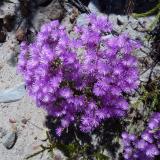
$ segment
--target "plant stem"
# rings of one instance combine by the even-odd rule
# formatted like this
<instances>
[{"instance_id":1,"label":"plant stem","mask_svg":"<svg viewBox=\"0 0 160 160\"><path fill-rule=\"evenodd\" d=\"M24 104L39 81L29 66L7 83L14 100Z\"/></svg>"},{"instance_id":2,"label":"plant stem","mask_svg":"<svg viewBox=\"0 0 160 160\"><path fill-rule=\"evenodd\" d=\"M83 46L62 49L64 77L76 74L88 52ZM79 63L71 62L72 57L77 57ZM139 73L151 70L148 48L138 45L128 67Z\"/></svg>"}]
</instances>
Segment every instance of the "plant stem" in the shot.
<instances>
[{"instance_id":1,"label":"plant stem","mask_svg":"<svg viewBox=\"0 0 160 160\"><path fill-rule=\"evenodd\" d=\"M157 6L152 9L144 13L137 14L133 14L133 17L137 18L149 16L155 13L155 12L160 10L160 2L156 5Z\"/></svg>"}]
</instances>

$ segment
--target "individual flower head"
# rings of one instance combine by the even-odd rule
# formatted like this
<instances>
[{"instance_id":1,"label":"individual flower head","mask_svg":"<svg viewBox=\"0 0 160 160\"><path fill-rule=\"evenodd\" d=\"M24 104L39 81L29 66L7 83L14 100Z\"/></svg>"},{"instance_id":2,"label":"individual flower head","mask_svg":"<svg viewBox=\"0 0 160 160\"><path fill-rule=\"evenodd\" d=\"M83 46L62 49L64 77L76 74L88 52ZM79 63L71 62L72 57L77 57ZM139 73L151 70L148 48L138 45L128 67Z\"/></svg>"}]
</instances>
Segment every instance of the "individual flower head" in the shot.
<instances>
[{"instance_id":1,"label":"individual flower head","mask_svg":"<svg viewBox=\"0 0 160 160\"><path fill-rule=\"evenodd\" d=\"M88 14L88 18L87 16L90 26L91 24L91 29L96 30L99 32L111 32L112 30L112 26L111 22L108 21L107 17L103 16L99 16L99 17L95 15L97 14L92 13L89 15Z\"/></svg>"},{"instance_id":2,"label":"individual flower head","mask_svg":"<svg viewBox=\"0 0 160 160\"><path fill-rule=\"evenodd\" d=\"M149 158L153 158L158 155L160 154L160 152L156 146L152 144L150 146L149 144L147 148L146 149L146 154Z\"/></svg>"}]
</instances>

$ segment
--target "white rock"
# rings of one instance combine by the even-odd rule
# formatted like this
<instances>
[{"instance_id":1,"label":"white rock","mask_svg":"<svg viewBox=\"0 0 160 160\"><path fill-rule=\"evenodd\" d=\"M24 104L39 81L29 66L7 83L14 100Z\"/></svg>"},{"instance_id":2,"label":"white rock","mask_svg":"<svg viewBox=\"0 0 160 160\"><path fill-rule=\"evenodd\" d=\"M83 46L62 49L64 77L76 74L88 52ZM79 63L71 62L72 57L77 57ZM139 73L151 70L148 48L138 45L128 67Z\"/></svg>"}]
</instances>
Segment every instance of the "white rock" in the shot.
<instances>
[{"instance_id":1,"label":"white rock","mask_svg":"<svg viewBox=\"0 0 160 160\"><path fill-rule=\"evenodd\" d=\"M100 12L99 7L100 7L99 4L98 0L91 0L88 6L88 8L89 8L91 12L95 13L99 13Z\"/></svg>"},{"instance_id":2,"label":"white rock","mask_svg":"<svg viewBox=\"0 0 160 160\"><path fill-rule=\"evenodd\" d=\"M14 145L16 143L17 137L17 133L15 132L11 132L9 133L5 136L4 137L2 140L2 144L8 149L11 149Z\"/></svg>"},{"instance_id":3,"label":"white rock","mask_svg":"<svg viewBox=\"0 0 160 160\"><path fill-rule=\"evenodd\" d=\"M14 102L19 100L22 99L26 92L25 91L25 87L24 83L21 84L13 88L8 89L6 90L0 91L0 103L5 103Z\"/></svg>"}]
</instances>

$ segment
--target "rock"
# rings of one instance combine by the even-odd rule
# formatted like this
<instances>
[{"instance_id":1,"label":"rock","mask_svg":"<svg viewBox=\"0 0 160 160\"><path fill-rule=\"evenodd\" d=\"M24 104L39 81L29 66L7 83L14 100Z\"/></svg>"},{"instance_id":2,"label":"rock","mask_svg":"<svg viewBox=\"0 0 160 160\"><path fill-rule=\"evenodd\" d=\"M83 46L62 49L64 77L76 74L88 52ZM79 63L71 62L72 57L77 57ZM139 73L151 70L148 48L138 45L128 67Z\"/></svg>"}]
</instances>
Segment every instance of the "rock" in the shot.
<instances>
[{"instance_id":1,"label":"rock","mask_svg":"<svg viewBox=\"0 0 160 160\"><path fill-rule=\"evenodd\" d=\"M0 18L3 18L7 15L15 15L16 10L16 6L15 3L17 4L19 2L14 1L16 2L14 3L4 3L0 8Z\"/></svg>"},{"instance_id":2,"label":"rock","mask_svg":"<svg viewBox=\"0 0 160 160\"><path fill-rule=\"evenodd\" d=\"M81 26L82 25L84 25L88 23L85 17L86 17L87 14L84 13L84 14L79 15L77 19L77 24Z\"/></svg>"},{"instance_id":3,"label":"rock","mask_svg":"<svg viewBox=\"0 0 160 160\"><path fill-rule=\"evenodd\" d=\"M123 25L124 23L120 15L119 17L118 15L117 20L117 24L119 25Z\"/></svg>"},{"instance_id":4,"label":"rock","mask_svg":"<svg viewBox=\"0 0 160 160\"><path fill-rule=\"evenodd\" d=\"M152 80L160 76L160 66L158 65L156 65L156 66L152 68L151 66L148 70L146 69L144 70L143 74L140 75L140 81L144 82L148 82L149 79L153 79Z\"/></svg>"},{"instance_id":5,"label":"rock","mask_svg":"<svg viewBox=\"0 0 160 160\"><path fill-rule=\"evenodd\" d=\"M42 141L46 141L47 140L47 136L46 131L42 131L42 132L38 137L38 139Z\"/></svg>"},{"instance_id":6,"label":"rock","mask_svg":"<svg viewBox=\"0 0 160 160\"><path fill-rule=\"evenodd\" d=\"M0 43L1 43L5 42L6 38L6 32L2 31L0 31Z\"/></svg>"},{"instance_id":7,"label":"rock","mask_svg":"<svg viewBox=\"0 0 160 160\"><path fill-rule=\"evenodd\" d=\"M88 6L89 10L94 13L100 13L99 7L100 9L99 2L98 0L91 0Z\"/></svg>"},{"instance_id":8,"label":"rock","mask_svg":"<svg viewBox=\"0 0 160 160\"><path fill-rule=\"evenodd\" d=\"M53 2L45 8L41 10L43 12L48 14L46 14L48 18L48 19L52 20L57 19L61 20L62 19L64 15L64 11L60 4L58 3L60 2Z\"/></svg>"},{"instance_id":9,"label":"rock","mask_svg":"<svg viewBox=\"0 0 160 160\"><path fill-rule=\"evenodd\" d=\"M38 139L37 135L35 138L34 136L34 140L37 140Z\"/></svg>"},{"instance_id":10,"label":"rock","mask_svg":"<svg viewBox=\"0 0 160 160\"><path fill-rule=\"evenodd\" d=\"M62 20L62 19L64 15L64 10L61 5L59 1L52 1L48 6L39 8L34 14L34 18L32 19L32 23L34 27L38 32L39 30L42 25L43 24L51 21L52 20Z\"/></svg>"},{"instance_id":11,"label":"rock","mask_svg":"<svg viewBox=\"0 0 160 160\"><path fill-rule=\"evenodd\" d=\"M142 74L140 76L140 81L145 82L147 82L149 79L149 75L150 77L151 70L150 69L148 70Z\"/></svg>"},{"instance_id":12,"label":"rock","mask_svg":"<svg viewBox=\"0 0 160 160\"><path fill-rule=\"evenodd\" d=\"M5 136L4 137L2 140L2 144L8 149L10 149L15 145L17 138L17 133L12 131L12 132L9 133Z\"/></svg>"},{"instance_id":13,"label":"rock","mask_svg":"<svg viewBox=\"0 0 160 160\"><path fill-rule=\"evenodd\" d=\"M25 87L24 83L21 84L13 88L8 89L1 91L0 92L0 103L5 103L14 102L19 100L22 99L25 94Z\"/></svg>"},{"instance_id":14,"label":"rock","mask_svg":"<svg viewBox=\"0 0 160 160\"><path fill-rule=\"evenodd\" d=\"M25 118L24 118L20 121L24 124L27 124L28 120Z\"/></svg>"},{"instance_id":15,"label":"rock","mask_svg":"<svg viewBox=\"0 0 160 160\"><path fill-rule=\"evenodd\" d=\"M12 53L7 62L10 66L15 67L16 67L18 61L19 47L18 49L16 48L12 51L14 51L13 54Z\"/></svg>"},{"instance_id":16,"label":"rock","mask_svg":"<svg viewBox=\"0 0 160 160\"><path fill-rule=\"evenodd\" d=\"M54 157L55 160L66 160L68 158L62 153L63 152L58 149L54 149L53 153Z\"/></svg>"},{"instance_id":17,"label":"rock","mask_svg":"<svg viewBox=\"0 0 160 160\"><path fill-rule=\"evenodd\" d=\"M16 120L15 119L11 119L10 117L9 122L12 123L16 123Z\"/></svg>"}]
</instances>

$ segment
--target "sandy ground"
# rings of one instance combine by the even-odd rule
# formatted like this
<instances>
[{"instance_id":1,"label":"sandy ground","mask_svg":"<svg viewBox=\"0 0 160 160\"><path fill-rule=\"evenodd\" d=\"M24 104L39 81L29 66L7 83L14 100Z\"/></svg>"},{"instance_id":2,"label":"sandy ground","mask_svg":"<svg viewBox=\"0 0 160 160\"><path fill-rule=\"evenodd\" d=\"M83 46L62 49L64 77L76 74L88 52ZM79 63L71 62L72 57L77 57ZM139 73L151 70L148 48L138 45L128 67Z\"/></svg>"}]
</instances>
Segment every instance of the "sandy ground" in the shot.
<instances>
[{"instance_id":1,"label":"sandy ground","mask_svg":"<svg viewBox=\"0 0 160 160\"><path fill-rule=\"evenodd\" d=\"M8 103L1 103L0 106L0 127L1 127L8 132L12 131L13 125L17 127L17 140L13 148L9 150L5 148L3 144L1 142L0 147L0 159L3 160L10 160L11 158L15 160L22 160L27 155L33 153L33 149L36 145L41 144L41 141L37 138L39 137L44 133L43 128L44 130L43 124L45 116L45 112L42 110L36 107L34 103L31 99L26 93L24 97L20 100L16 102ZM12 33L7 37L7 42L3 43L1 47L0 48L0 64L1 68L0 71L0 90L8 88L11 88L21 83L22 81L21 77L17 74L16 70L16 66L11 65L9 61L11 57L15 54L13 49L17 43ZM25 125L23 122L24 119L27 119L28 121ZM37 156L33 159L38 160L41 158ZM17 123L12 123L15 121Z\"/></svg>"},{"instance_id":2,"label":"sandy ground","mask_svg":"<svg viewBox=\"0 0 160 160\"><path fill-rule=\"evenodd\" d=\"M0 103L0 156L0 160L22 160L28 155L34 153L39 150L38 146L43 142L40 140L45 138L45 129L44 124L46 112L45 111L35 106L35 103L31 99L25 91L25 94L21 100L15 102L9 103ZM15 35L16 29L11 31L13 32L8 32L6 40L4 43L0 43L0 91L20 85L23 81L21 76L17 74L16 63L16 56L19 50L19 44L17 40ZM18 1L14 0L12 1L16 3L4 3L4 5L0 6L0 18L2 18L8 14L15 14ZM16 128L17 139L15 144L12 149L7 149L4 145L3 141L6 135L13 132ZM47 160L48 155L44 153L32 158L34 160ZM3 131L5 134L3 135ZM23 122L26 121L28 122Z\"/></svg>"}]
</instances>

